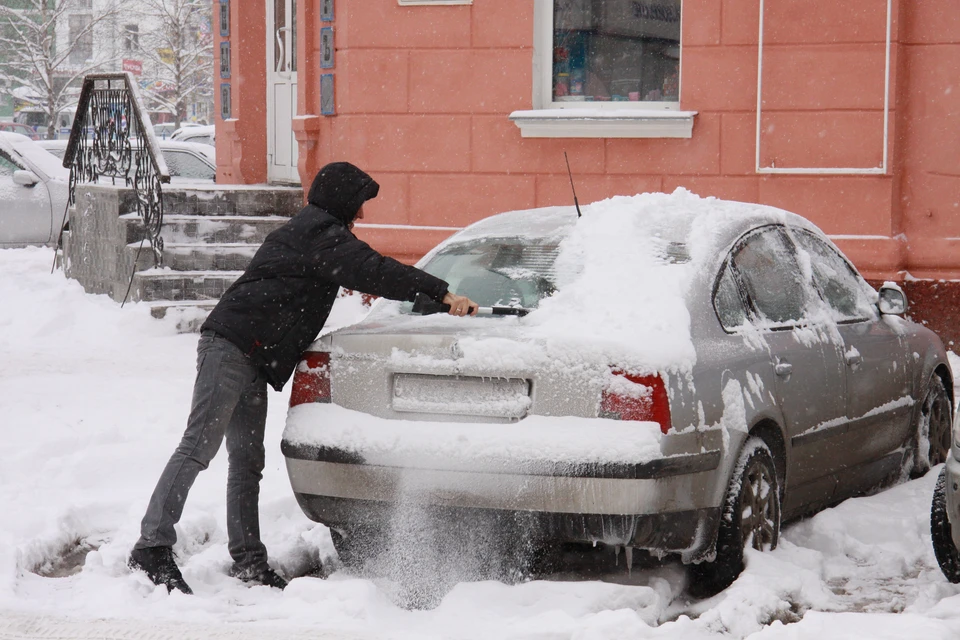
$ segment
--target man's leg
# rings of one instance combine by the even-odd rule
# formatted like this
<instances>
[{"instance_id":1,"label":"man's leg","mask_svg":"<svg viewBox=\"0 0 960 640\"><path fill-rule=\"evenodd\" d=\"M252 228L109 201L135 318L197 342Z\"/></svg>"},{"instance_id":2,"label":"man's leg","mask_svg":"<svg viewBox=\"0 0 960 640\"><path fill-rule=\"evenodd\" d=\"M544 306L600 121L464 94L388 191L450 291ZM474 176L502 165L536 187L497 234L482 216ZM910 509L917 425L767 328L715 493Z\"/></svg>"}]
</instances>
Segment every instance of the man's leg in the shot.
<instances>
[{"instance_id":1,"label":"man's leg","mask_svg":"<svg viewBox=\"0 0 960 640\"><path fill-rule=\"evenodd\" d=\"M261 477L265 462L264 435L267 412L267 392L265 378L260 374L241 396L226 433L226 445L229 463L227 485L227 524L229 543L229 551L235 563L234 571L248 575L257 575L267 568L267 551L260 538L258 501Z\"/></svg>"},{"instance_id":2,"label":"man's leg","mask_svg":"<svg viewBox=\"0 0 960 640\"><path fill-rule=\"evenodd\" d=\"M174 526L180 519L187 495L199 472L207 467L217 452L244 389L256 375L256 369L236 347L223 338L203 335L198 345L197 377L195 382L191 412L182 440L163 471L151 498L141 525L141 536L134 549L170 547L177 541Z\"/></svg>"}]
</instances>

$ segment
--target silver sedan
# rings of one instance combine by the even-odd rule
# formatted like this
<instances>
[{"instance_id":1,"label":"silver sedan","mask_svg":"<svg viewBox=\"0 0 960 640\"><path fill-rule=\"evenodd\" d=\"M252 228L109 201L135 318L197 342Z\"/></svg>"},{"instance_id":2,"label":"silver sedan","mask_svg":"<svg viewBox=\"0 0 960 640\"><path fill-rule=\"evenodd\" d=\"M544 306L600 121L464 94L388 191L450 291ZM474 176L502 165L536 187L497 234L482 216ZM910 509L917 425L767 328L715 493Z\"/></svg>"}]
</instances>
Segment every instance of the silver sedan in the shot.
<instances>
[{"instance_id":1,"label":"silver sedan","mask_svg":"<svg viewBox=\"0 0 960 640\"><path fill-rule=\"evenodd\" d=\"M379 301L364 322L322 337L305 353L296 373L283 444L291 485L306 516L329 526L342 560L356 562L379 547L392 519L409 506L517 522L534 544L591 543L632 550L677 554L689 565L692 589L707 594L728 586L742 570L743 548L770 549L777 545L781 522L925 470L943 461L949 450L953 382L944 346L933 332L904 318L906 298L895 284L874 291L830 240L806 219L775 208L672 195L661 197L659 209L640 196L623 204L640 222L592 229L601 212L563 207L501 214L467 227L426 256L420 266L451 283L450 288L506 315L466 318L415 315L410 304ZM618 296L590 295L611 282ZM635 248L629 256L612 245Z\"/></svg>"},{"instance_id":2,"label":"silver sedan","mask_svg":"<svg viewBox=\"0 0 960 640\"><path fill-rule=\"evenodd\" d=\"M51 155L26 136L8 132L0 132L0 247L13 247L29 245L48 245L56 242L67 204L69 172Z\"/></svg>"}]
</instances>

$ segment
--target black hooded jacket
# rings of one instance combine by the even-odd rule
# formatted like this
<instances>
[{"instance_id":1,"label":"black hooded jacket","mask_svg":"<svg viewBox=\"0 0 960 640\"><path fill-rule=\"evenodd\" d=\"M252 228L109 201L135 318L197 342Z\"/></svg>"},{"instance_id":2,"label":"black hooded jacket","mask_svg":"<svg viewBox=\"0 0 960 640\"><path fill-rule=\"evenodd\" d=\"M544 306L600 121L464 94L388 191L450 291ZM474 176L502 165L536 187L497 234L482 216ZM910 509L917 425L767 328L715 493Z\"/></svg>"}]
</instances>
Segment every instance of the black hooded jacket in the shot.
<instances>
[{"instance_id":1,"label":"black hooded jacket","mask_svg":"<svg viewBox=\"0 0 960 640\"><path fill-rule=\"evenodd\" d=\"M412 300L419 291L441 301L448 289L447 283L418 269L381 255L354 235L348 227L365 201L376 196L380 187L370 176L352 164L341 162L326 165L317 175L309 192L307 205L288 222L268 235L243 274L224 294L200 329L214 331L231 341L263 370L270 384L279 391L292 374L303 352L317 336L325 323L340 287L397 300Z\"/></svg>"}]
</instances>

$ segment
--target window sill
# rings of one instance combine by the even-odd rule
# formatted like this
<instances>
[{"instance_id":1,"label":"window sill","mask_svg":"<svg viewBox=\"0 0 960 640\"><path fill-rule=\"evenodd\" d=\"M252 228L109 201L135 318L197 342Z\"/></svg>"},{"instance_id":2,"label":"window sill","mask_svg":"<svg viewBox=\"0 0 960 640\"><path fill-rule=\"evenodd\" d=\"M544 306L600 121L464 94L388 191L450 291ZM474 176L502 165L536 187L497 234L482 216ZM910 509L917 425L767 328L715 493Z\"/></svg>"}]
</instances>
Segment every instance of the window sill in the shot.
<instances>
[{"instance_id":1,"label":"window sill","mask_svg":"<svg viewBox=\"0 0 960 640\"><path fill-rule=\"evenodd\" d=\"M649 110L555 109L513 111L509 117L521 131L522 137L561 138L691 138L695 111Z\"/></svg>"}]
</instances>

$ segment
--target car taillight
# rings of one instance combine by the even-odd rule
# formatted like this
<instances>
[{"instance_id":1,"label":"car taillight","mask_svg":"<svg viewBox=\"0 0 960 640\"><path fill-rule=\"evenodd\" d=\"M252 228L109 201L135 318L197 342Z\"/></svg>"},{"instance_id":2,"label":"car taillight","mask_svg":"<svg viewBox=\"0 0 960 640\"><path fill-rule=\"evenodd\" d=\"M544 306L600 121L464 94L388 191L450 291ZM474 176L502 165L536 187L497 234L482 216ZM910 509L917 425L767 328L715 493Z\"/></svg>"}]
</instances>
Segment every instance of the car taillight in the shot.
<instances>
[{"instance_id":1,"label":"car taillight","mask_svg":"<svg viewBox=\"0 0 960 640\"><path fill-rule=\"evenodd\" d=\"M290 407L305 403L331 403L330 354L322 352L309 352L304 354L295 371L290 400Z\"/></svg>"},{"instance_id":2,"label":"car taillight","mask_svg":"<svg viewBox=\"0 0 960 640\"><path fill-rule=\"evenodd\" d=\"M659 375L645 375L641 376L629 374L622 371L613 371L613 375L622 377L635 385L641 385L650 391L638 394L619 392L616 387L602 391L599 417L620 420L652 421L658 423L663 433L667 433L671 427L671 415L668 395L663 381Z\"/></svg>"}]
</instances>

